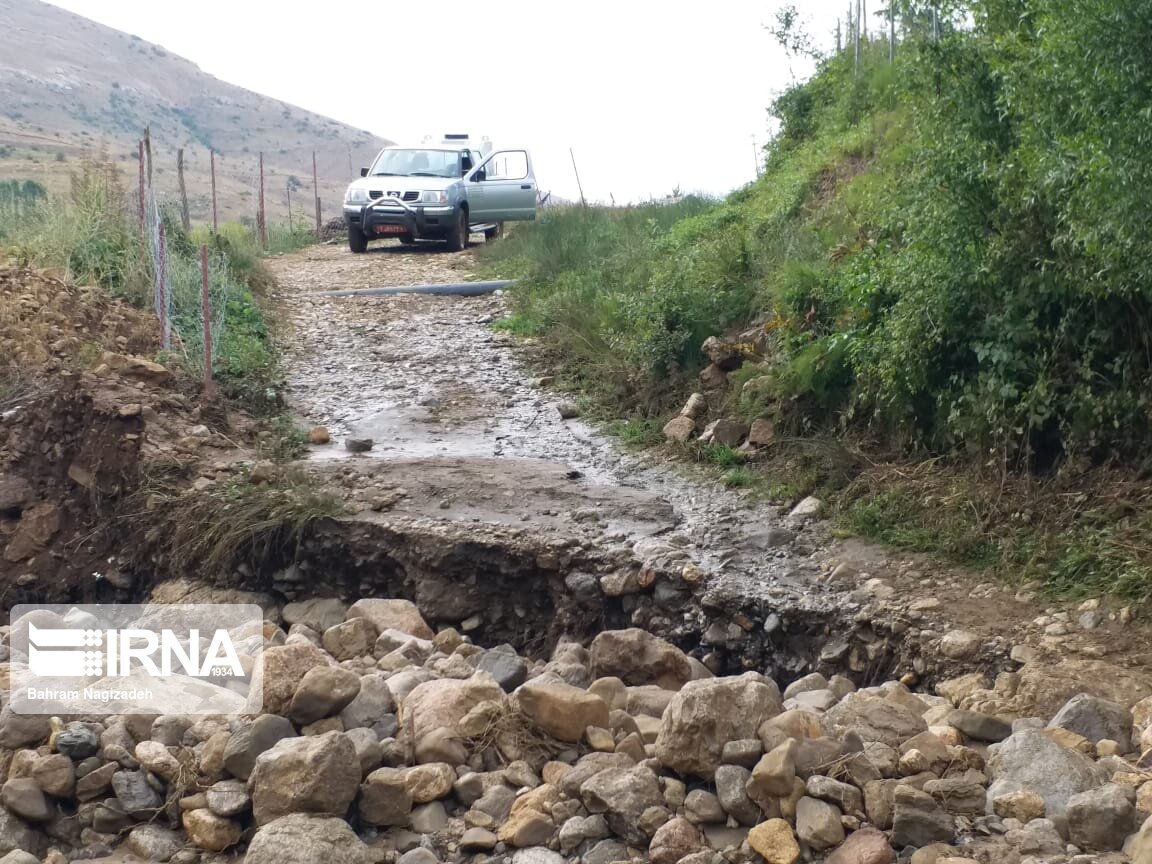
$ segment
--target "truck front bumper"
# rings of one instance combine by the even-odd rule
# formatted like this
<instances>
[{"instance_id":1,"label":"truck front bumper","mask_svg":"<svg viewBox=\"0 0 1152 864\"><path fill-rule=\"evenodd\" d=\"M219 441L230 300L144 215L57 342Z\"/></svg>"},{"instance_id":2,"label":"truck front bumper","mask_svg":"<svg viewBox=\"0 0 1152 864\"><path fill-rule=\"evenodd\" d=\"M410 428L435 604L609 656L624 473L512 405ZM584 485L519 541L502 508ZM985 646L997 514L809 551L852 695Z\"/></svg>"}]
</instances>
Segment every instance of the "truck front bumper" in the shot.
<instances>
[{"instance_id":1,"label":"truck front bumper","mask_svg":"<svg viewBox=\"0 0 1152 864\"><path fill-rule=\"evenodd\" d=\"M347 226L359 228L367 237L409 236L415 239L430 237L435 238L444 238L453 230L455 208L447 205L411 205L394 198L378 198L364 205L345 204L343 210Z\"/></svg>"}]
</instances>

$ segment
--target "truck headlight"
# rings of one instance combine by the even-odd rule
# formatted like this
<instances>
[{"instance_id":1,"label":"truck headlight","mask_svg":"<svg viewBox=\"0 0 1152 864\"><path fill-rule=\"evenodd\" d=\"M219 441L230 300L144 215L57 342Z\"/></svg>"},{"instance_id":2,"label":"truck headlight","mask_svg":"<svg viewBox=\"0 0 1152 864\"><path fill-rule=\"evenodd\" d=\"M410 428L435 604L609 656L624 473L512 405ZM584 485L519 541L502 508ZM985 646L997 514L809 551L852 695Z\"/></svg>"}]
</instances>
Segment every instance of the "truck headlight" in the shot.
<instances>
[{"instance_id":1,"label":"truck headlight","mask_svg":"<svg viewBox=\"0 0 1152 864\"><path fill-rule=\"evenodd\" d=\"M346 191L345 204L363 204L368 202L368 190L361 188L350 188Z\"/></svg>"},{"instance_id":2,"label":"truck headlight","mask_svg":"<svg viewBox=\"0 0 1152 864\"><path fill-rule=\"evenodd\" d=\"M421 193L420 202L424 204L447 204L449 199L446 191L442 190L428 190Z\"/></svg>"}]
</instances>

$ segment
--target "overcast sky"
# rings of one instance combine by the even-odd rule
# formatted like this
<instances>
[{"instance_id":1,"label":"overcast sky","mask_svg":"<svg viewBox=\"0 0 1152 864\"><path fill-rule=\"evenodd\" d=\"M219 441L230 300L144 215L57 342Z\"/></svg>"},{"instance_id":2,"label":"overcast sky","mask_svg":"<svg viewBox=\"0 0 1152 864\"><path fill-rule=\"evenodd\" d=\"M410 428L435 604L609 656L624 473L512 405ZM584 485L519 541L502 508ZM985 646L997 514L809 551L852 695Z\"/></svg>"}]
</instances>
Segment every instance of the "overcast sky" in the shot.
<instances>
[{"instance_id":1,"label":"overcast sky","mask_svg":"<svg viewBox=\"0 0 1152 864\"><path fill-rule=\"evenodd\" d=\"M490 136L497 146L529 146L541 188L574 199L577 190L568 148L574 150L585 193L590 199L622 202L669 194L673 189L724 193L753 179L756 165L753 138L762 146L770 132L766 106L791 79L789 60L766 29L783 0L729 0L674 4L652 0L587 0L565 5L537 0L425 0L323 4L259 0L201 0L176 12L166 0L54 0L54 4L166 47L219 78L404 143L417 143L427 133L459 132ZM837 15L844 14L844 0L798 0L810 32L825 46L832 44ZM806 74L805 63L793 61L795 75Z\"/></svg>"}]
</instances>

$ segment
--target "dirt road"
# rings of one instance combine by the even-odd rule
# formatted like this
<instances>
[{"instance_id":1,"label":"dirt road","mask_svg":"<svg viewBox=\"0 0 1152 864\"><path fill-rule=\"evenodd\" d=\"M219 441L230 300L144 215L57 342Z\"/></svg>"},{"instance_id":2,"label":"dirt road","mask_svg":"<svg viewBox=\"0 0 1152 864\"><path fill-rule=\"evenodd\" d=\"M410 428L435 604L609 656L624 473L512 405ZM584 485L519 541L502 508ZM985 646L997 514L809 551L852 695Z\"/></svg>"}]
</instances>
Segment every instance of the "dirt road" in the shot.
<instances>
[{"instance_id":1,"label":"dirt road","mask_svg":"<svg viewBox=\"0 0 1152 864\"><path fill-rule=\"evenodd\" d=\"M737 612L726 632L702 636L731 644L751 631L772 633L775 614L836 613L844 620L865 622L888 637L919 646L899 660L912 676L949 665L1015 668L1007 657L1012 650L1034 670L1051 660L1072 675L1108 682L1108 688L1152 687L1147 667L1147 632L1105 606L1085 619L1082 608L1043 603L1026 587L989 584L921 562L901 559L859 542L833 540L826 523L797 518L706 481L660 456L628 454L579 419L563 419L558 409L565 396L540 388L513 340L490 325L507 312L507 298L412 295L332 298L322 291L472 280L472 254L385 244L361 256L331 244L274 260L289 331L289 388L293 404L304 423L328 426L334 443L313 448L309 465L321 476L336 480L363 519L421 519L452 526L492 526L610 549L691 568L703 586L699 602L705 608L759 609L763 620L747 621ZM866 666L879 661L865 643L849 649L832 631L823 633L829 660ZM971 648L941 650L941 637L951 629L973 634ZM372 438L371 452L354 456L343 447L345 438ZM1010 708L1013 691L998 694L1000 708ZM835 628L824 615L814 627Z\"/></svg>"}]
</instances>

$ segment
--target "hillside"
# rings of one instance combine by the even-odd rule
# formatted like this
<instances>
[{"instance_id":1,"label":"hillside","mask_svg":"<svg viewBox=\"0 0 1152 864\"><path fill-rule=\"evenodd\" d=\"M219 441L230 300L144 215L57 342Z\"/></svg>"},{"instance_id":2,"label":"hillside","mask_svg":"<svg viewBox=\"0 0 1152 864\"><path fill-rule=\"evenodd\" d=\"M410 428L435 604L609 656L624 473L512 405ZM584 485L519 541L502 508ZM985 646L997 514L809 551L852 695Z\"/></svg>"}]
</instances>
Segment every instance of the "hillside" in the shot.
<instances>
[{"instance_id":1,"label":"hillside","mask_svg":"<svg viewBox=\"0 0 1152 864\"><path fill-rule=\"evenodd\" d=\"M136 144L146 126L151 128L158 173L155 178L163 194L176 195L176 149L185 148L186 176L193 219L210 219L209 149L216 150L221 215L236 218L255 214L258 153L264 151L269 221L287 219L286 187L295 176L300 191L292 196L294 212L312 214L312 152L316 150L325 217L336 216L343 191L352 173L387 142L363 131L219 80L161 47L36 0L0 0L0 145L0 179L35 179L54 191L67 186L69 164L87 155L105 154L134 176L136 168Z\"/></svg>"},{"instance_id":2,"label":"hillside","mask_svg":"<svg viewBox=\"0 0 1152 864\"><path fill-rule=\"evenodd\" d=\"M814 77L789 88L770 108L779 125L760 180L719 203L689 199L667 207L559 212L523 229L492 250L503 276L517 276L517 313L506 326L546 340L559 371L637 442L662 441L661 428L694 389L707 398L708 418L731 420L726 441L679 417L664 432L687 442L685 454L727 469L726 483L754 488L789 505L812 493L826 500L850 530L1075 594L1102 588L1133 597L1152 596L1152 501L1146 480L1152 461L1152 230L1146 191L1152 178L1147 118L1152 116L1152 82L1145 47L1152 30L1144 5L1123 0L1094 0L1086 10L1049 2L984 1L961 4L943 20L908 14L893 59L883 38L822 58ZM737 449L757 420L762 447Z\"/></svg>"}]
</instances>

